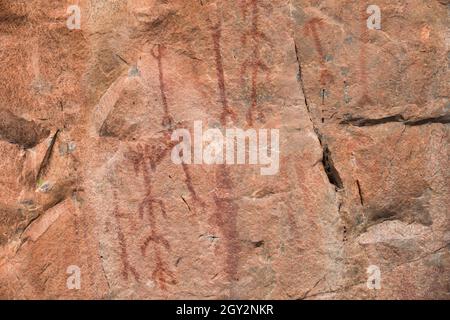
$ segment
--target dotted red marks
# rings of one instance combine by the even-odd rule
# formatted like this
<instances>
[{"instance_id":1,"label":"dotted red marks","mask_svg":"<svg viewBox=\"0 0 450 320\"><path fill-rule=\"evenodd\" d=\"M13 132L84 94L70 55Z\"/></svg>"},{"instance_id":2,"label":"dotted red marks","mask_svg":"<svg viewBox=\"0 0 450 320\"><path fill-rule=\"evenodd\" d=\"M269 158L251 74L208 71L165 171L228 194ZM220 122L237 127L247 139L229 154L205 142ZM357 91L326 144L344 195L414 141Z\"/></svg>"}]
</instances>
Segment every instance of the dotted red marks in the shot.
<instances>
[{"instance_id":1,"label":"dotted red marks","mask_svg":"<svg viewBox=\"0 0 450 320\"><path fill-rule=\"evenodd\" d=\"M268 67L263 62L261 58L261 40L269 41L265 34L259 30L259 13L258 0L244 0L241 2L242 12L244 17L246 20L251 10L251 25L250 30L244 33L242 37L242 44L244 48L250 43L252 46L252 53L250 57L243 62L242 69L242 76L246 75L250 68L251 86L251 92L250 96L251 104L246 115L247 125L252 126L255 119L255 114L258 110L258 120L264 123L265 119L263 112L258 109L258 75L260 70L265 71L268 75Z\"/></svg>"},{"instance_id":2,"label":"dotted red marks","mask_svg":"<svg viewBox=\"0 0 450 320\"><path fill-rule=\"evenodd\" d=\"M311 37L314 43L315 48L319 56L319 62L321 67L320 78L320 83L323 87L330 83L334 81L334 78L331 72L327 69L325 62L325 58L326 60L325 54L320 38L319 31L323 24L323 20L319 18L313 18L306 23L304 27L305 36L306 35Z\"/></svg>"},{"instance_id":3,"label":"dotted red marks","mask_svg":"<svg viewBox=\"0 0 450 320\"><path fill-rule=\"evenodd\" d=\"M153 57L157 60L158 66L159 77L160 89L163 107L164 115L162 122L163 127L171 127L173 123L173 119L169 112L169 110L166 93L166 88L164 78L164 72L163 68L162 59L165 53L165 47L160 44L156 44L152 49L151 53Z\"/></svg>"},{"instance_id":4,"label":"dotted red marks","mask_svg":"<svg viewBox=\"0 0 450 320\"><path fill-rule=\"evenodd\" d=\"M121 273L124 279L128 280L130 272L134 279L139 282L141 277L134 267L130 265L129 261L129 257L127 249L126 240L124 234L122 230L120 221L122 216L121 212L119 208L117 191L113 191L113 203L114 207L113 211L113 215L116 220L117 229L120 251L121 249L120 256L123 267Z\"/></svg>"},{"instance_id":5,"label":"dotted red marks","mask_svg":"<svg viewBox=\"0 0 450 320\"><path fill-rule=\"evenodd\" d=\"M226 124L228 117L232 120L236 120L236 115L228 103L226 91L223 61L221 50L221 37L222 27L220 19L217 23L211 26L212 36L213 40L216 69L217 79L220 98L220 102L222 106L222 110L221 119L222 124ZM210 20L208 21L212 24Z\"/></svg>"}]
</instances>

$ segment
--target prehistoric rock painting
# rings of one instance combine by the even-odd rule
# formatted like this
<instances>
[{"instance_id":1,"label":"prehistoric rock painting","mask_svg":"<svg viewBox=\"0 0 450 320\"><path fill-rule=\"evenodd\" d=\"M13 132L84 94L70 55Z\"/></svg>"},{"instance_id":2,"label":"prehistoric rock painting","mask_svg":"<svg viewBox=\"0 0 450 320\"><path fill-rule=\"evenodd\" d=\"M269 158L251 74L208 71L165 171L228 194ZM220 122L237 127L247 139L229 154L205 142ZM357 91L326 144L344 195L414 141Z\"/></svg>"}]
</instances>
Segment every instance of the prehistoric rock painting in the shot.
<instances>
[{"instance_id":1,"label":"prehistoric rock painting","mask_svg":"<svg viewBox=\"0 0 450 320\"><path fill-rule=\"evenodd\" d=\"M140 281L141 277L133 266L129 263L129 255L128 253L126 239L121 227L121 222L120 220L124 215L122 211L120 210L117 197L117 191L114 191L113 196L113 201L114 207L113 216L114 216L117 228L117 234L121 253L120 255L122 263L122 275L125 280L128 280L130 272L136 281Z\"/></svg>"},{"instance_id":2,"label":"prehistoric rock painting","mask_svg":"<svg viewBox=\"0 0 450 320\"><path fill-rule=\"evenodd\" d=\"M383 19L380 27L368 29L369 1L265 0L218 1L154 0L76 1L73 11L65 1L0 1L0 153L0 299L449 299L450 263L449 179L448 10L448 0L376 1ZM171 141L180 128L194 134L196 121L202 122L203 131L226 133L227 129L241 130L248 145L259 130L279 130L279 173L264 177L255 164L176 163L171 155L180 141ZM79 27L68 28L69 11L82 14ZM203 149L214 144L202 135ZM262 145L266 154L274 148ZM252 153L245 149L246 161Z\"/></svg>"},{"instance_id":3,"label":"prehistoric rock painting","mask_svg":"<svg viewBox=\"0 0 450 320\"><path fill-rule=\"evenodd\" d=\"M214 48L215 59L217 78L218 87L220 96L220 101L223 108L222 114L220 119L222 124L226 124L227 117L231 117L232 119L236 120L236 114L229 105L227 97L225 82L223 62L222 54L221 49L221 40L222 26L221 21L219 18L217 23L211 26L212 35ZM212 24L211 20L208 21Z\"/></svg>"},{"instance_id":4,"label":"prehistoric rock painting","mask_svg":"<svg viewBox=\"0 0 450 320\"><path fill-rule=\"evenodd\" d=\"M261 56L261 42L263 41L268 42L268 39L264 33L260 31L259 20L260 12L259 7L258 0L243 0L241 5L243 17L250 20L250 26L249 30L244 32L242 36L242 44L244 48L248 45L252 47L251 56L243 63L242 70L242 75L246 75L248 71L250 71L251 77L251 104L248 109L246 119L249 126L252 126L255 120L255 113L257 113L257 119L264 123L264 115L262 111L258 109L258 76L260 71L264 71L268 75L268 69Z\"/></svg>"},{"instance_id":5,"label":"prehistoric rock painting","mask_svg":"<svg viewBox=\"0 0 450 320\"><path fill-rule=\"evenodd\" d=\"M163 126L168 126L169 128L173 125L173 120L169 112L168 102L167 101L165 85L164 78L164 72L162 62L162 60L165 49L163 45L158 44L155 48L154 47L151 54L156 60L157 58L158 66L159 77L161 96L163 105L164 113L164 117L162 122Z\"/></svg>"},{"instance_id":6,"label":"prehistoric rock painting","mask_svg":"<svg viewBox=\"0 0 450 320\"><path fill-rule=\"evenodd\" d=\"M163 236L159 234L157 219L157 211L163 218L167 218L167 214L164 203L161 199L155 199L152 193L152 181L151 172L155 170L160 161L164 158L168 146L160 149L152 148L148 145L143 146L138 143L137 150L128 155L132 159L135 170L137 176L142 173L146 194L139 206L139 218L148 220L149 229L149 234L145 236L141 246L141 252L143 257L147 256L147 251L150 245L153 251L155 261L156 261L154 270L152 274L153 279L157 282L161 289L165 289L167 283L176 284L176 280L175 276L168 268L167 262L164 261L160 252L162 249L170 251L170 244ZM155 211L155 206L158 210Z\"/></svg>"}]
</instances>

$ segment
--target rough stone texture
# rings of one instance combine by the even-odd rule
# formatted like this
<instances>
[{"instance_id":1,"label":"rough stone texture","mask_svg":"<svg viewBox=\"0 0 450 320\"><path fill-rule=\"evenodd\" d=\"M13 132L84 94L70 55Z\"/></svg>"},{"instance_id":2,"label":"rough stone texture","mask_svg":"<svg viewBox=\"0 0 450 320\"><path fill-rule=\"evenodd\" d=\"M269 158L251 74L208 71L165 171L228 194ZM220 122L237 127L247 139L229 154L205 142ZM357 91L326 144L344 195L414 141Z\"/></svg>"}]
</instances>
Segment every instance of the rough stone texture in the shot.
<instances>
[{"instance_id":1,"label":"rough stone texture","mask_svg":"<svg viewBox=\"0 0 450 320\"><path fill-rule=\"evenodd\" d=\"M0 0L0 153L0 298L193 299L237 298L252 299L450 299L449 150L449 0L420 1L252 0L221 1L207 0L106 0L88 1ZM256 166L196 165L175 165L170 158L172 143L168 137L174 128L191 128L198 119L209 127L276 128L280 130L280 174L262 177ZM367 5L376 3L382 10L382 30L366 29ZM67 6L78 2L82 12L81 31L66 28ZM75 264L81 269L81 290L67 289L67 267ZM371 265L381 268L381 290L368 290L366 269Z\"/></svg>"}]
</instances>

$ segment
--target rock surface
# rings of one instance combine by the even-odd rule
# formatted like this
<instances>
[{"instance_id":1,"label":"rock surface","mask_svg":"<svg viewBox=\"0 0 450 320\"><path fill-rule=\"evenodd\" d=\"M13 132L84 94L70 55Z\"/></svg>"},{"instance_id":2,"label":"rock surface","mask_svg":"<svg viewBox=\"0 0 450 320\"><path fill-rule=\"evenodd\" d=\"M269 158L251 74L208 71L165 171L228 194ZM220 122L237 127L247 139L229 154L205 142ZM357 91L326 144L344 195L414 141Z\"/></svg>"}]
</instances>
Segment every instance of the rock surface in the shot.
<instances>
[{"instance_id":1,"label":"rock surface","mask_svg":"<svg viewBox=\"0 0 450 320\"><path fill-rule=\"evenodd\" d=\"M449 0L407 1L376 0L381 12L381 29L367 29L369 0L246 0L226 1L204 0L122 0L74 1L81 11L81 29L69 29L66 24L72 1L0 0L0 154L0 299L124 299L228 299L450 299L450 286L449 73ZM205 128L280 129L279 174L264 176L256 165L176 165L171 159L171 134L176 127L192 130L194 121L202 121ZM381 289L373 290L367 286L369 266L380 269ZM69 289L70 265L80 268L80 289Z\"/></svg>"}]
</instances>

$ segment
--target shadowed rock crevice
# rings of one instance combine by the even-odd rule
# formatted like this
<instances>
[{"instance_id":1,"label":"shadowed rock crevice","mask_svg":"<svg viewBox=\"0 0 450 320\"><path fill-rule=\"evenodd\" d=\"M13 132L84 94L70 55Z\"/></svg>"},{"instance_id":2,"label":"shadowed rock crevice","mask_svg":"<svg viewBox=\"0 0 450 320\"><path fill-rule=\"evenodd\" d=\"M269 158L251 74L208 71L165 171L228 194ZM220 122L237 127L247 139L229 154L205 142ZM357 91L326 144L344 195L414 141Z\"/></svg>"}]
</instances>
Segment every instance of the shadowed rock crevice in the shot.
<instances>
[{"instance_id":1,"label":"shadowed rock crevice","mask_svg":"<svg viewBox=\"0 0 450 320\"><path fill-rule=\"evenodd\" d=\"M331 155L331 153L327 145L323 145L323 155L322 162L329 181L332 184L338 189L342 189L344 188L342 180L339 173L336 168L333 162Z\"/></svg>"},{"instance_id":2,"label":"shadowed rock crevice","mask_svg":"<svg viewBox=\"0 0 450 320\"><path fill-rule=\"evenodd\" d=\"M398 196L391 199L386 199L384 204L380 204L380 201L373 201L370 203L366 203L364 210L367 221L366 227L368 227L382 223L386 221L393 221L395 220L403 222L407 224L418 224L429 227L433 225L433 220L429 210L430 204L428 199L420 197L416 198L412 197L406 200Z\"/></svg>"},{"instance_id":3,"label":"shadowed rock crevice","mask_svg":"<svg viewBox=\"0 0 450 320\"><path fill-rule=\"evenodd\" d=\"M7 15L1 14L0 17L0 25L8 25L17 26L25 24L27 17L23 15Z\"/></svg>"},{"instance_id":4,"label":"shadowed rock crevice","mask_svg":"<svg viewBox=\"0 0 450 320\"><path fill-rule=\"evenodd\" d=\"M450 115L444 115L442 116L434 117L421 119L415 120L410 120L405 122L406 125L415 126L429 124L431 123L446 124L450 123Z\"/></svg>"},{"instance_id":5,"label":"shadowed rock crevice","mask_svg":"<svg viewBox=\"0 0 450 320\"><path fill-rule=\"evenodd\" d=\"M11 143L16 144L25 149L32 148L42 141L46 137L49 135L50 131L44 128L37 124L33 121L28 121L22 118L17 116L8 110L0 110L0 139Z\"/></svg>"},{"instance_id":6,"label":"shadowed rock crevice","mask_svg":"<svg viewBox=\"0 0 450 320\"><path fill-rule=\"evenodd\" d=\"M306 107L307 107L308 113L310 113L310 109L307 97L306 92L303 81L302 69L300 55L297 45L294 40L294 45L296 57L298 68L298 74L297 79L299 83L303 94ZM313 122L312 120L311 118L311 122Z\"/></svg>"},{"instance_id":7,"label":"shadowed rock crevice","mask_svg":"<svg viewBox=\"0 0 450 320\"><path fill-rule=\"evenodd\" d=\"M39 181L42 176L45 175L48 169L53 151L54 146L59 132L59 128L54 135L43 159L40 166L37 174L36 181Z\"/></svg>"},{"instance_id":8,"label":"shadowed rock crevice","mask_svg":"<svg viewBox=\"0 0 450 320\"><path fill-rule=\"evenodd\" d=\"M300 56L299 51L297 45L294 40L294 46L298 67L298 75L297 79L300 85L301 90L304 97L305 103L314 131L316 134L323 151L322 160L323 167L326 174L330 183L338 189L342 189L344 188L342 180L339 173L334 164L331 153L327 144L323 142L323 137L320 131L314 122L307 97L305 87L303 81L302 69Z\"/></svg>"},{"instance_id":9,"label":"shadowed rock crevice","mask_svg":"<svg viewBox=\"0 0 450 320\"><path fill-rule=\"evenodd\" d=\"M409 126L416 126L428 124L434 124L438 123L442 124L446 124L450 123L450 115L445 115L433 117L417 119L406 119L402 114L395 115L381 118L372 118L356 117L350 116L340 122L340 124L347 125L352 125L360 127L372 126L385 124L390 123L402 123Z\"/></svg>"},{"instance_id":10,"label":"shadowed rock crevice","mask_svg":"<svg viewBox=\"0 0 450 320\"><path fill-rule=\"evenodd\" d=\"M26 3L19 1L15 1L7 4L6 1L0 1L0 29L2 26L11 27L16 27L22 25L26 23L28 18L26 11Z\"/></svg>"},{"instance_id":11,"label":"shadowed rock crevice","mask_svg":"<svg viewBox=\"0 0 450 320\"><path fill-rule=\"evenodd\" d=\"M396 123L403 123L405 120L403 116L401 115L394 115L392 116L384 117L382 118L374 119L359 117L353 117L351 116L341 121L340 124L347 125L352 125L360 127L371 126L395 122Z\"/></svg>"}]
</instances>

